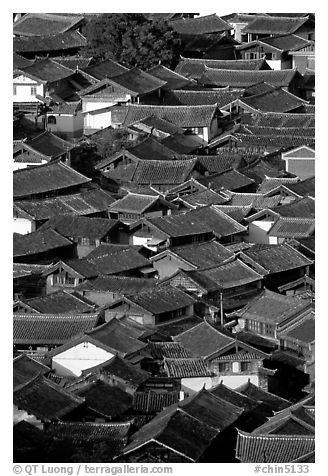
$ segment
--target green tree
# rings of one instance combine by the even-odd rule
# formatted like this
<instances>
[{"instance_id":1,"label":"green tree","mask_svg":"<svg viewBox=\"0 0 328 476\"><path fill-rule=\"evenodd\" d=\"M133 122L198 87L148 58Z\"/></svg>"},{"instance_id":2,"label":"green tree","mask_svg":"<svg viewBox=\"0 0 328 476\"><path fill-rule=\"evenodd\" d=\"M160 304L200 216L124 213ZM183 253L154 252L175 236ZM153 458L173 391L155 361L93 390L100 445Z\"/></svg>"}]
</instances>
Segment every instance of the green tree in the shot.
<instances>
[{"instance_id":1,"label":"green tree","mask_svg":"<svg viewBox=\"0 0 328 476\"><path fill-rule=\"evenodd\" d=\"M138 67L145 70L161 62L164 66L173 67L178 63L181 44L179 37L165 21L161 20L154 22L148 21L142 14L104 14L90 20L86 29L86 35L88 42L85 52L87 55L91 55L97 60L113 59L128 67Z\"/></svg>"}]
</instances>

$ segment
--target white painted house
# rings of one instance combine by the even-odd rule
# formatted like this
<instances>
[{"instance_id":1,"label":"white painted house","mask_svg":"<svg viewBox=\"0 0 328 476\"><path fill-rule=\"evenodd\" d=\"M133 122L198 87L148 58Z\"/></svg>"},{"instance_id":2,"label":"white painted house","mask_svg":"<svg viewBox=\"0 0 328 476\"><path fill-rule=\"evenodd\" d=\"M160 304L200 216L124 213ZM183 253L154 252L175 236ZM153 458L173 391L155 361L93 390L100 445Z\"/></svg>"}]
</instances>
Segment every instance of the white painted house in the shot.
<instances>
[{"instance_id":1,"label":"white painted house","mask_svg":"<svg viewBox=\"0 0 328 476\"><path fill-rule=\"evenodd\" d=\"M285 167L286 171L293 174L298 176L302 180L315 176L315 151L314 147L303 145L282 153L281 156L282 159L285 163Z\"/></svg>"}]
</instances>

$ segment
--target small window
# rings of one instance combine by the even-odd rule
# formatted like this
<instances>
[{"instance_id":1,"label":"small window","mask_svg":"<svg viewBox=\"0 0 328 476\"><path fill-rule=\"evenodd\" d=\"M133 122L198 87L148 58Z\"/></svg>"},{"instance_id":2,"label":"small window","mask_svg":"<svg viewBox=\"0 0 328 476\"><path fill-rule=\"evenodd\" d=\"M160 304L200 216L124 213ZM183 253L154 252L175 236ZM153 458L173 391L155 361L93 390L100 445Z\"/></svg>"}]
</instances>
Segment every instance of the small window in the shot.
<instances>
[{"instance_id":1,"label":"small window","mask_svg":"<svg viewBox=\"0 0 328 476\"><path fill-rule=\"evenodd\" d=\"M15 86L13 86L13 95L17 95L17 87Z\"/></svg>"},{"instance_id":2,"label":"small window","mask_svg":"<svg viewBox=\"0 0 328 476\"><path fill-rule=\"evenodd\" d=\"M231 364L228 362L221 362L223 363L219 363L219 371L220 373L225 372L230 372L231 370Z\"/></svg>"},{"instance_id":3,"label":"small window","mask_svg":"<svg viewBox=\"0 0 328 476\"><path fill-rule=\"evenodd\" d=\"M56 117L52 115L50 116L48 116L48 124L56 124Z\"/></svg>"},{"instance_id":4,"label":"small window","mask_svg":"<svg viewBox=\"0 0 328 476\"><path fill-rule=\"evenodd\" d=\"M37 92L37 87L35 86L31 86L31 96L36 96Z\"/></svg>"}]
</instances>

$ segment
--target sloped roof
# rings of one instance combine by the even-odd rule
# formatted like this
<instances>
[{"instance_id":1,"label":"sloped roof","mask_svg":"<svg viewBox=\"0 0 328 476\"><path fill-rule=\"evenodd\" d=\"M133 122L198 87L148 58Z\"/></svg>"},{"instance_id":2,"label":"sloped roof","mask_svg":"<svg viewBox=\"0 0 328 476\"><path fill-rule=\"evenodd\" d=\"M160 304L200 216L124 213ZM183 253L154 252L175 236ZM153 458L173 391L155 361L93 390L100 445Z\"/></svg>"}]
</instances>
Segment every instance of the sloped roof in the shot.
<instances>
[{"instance_id":1,"label":"sloped roof","mask_svg":"<svg viewBox=\"0 0 328 476\"><path fill-rule=\"evenodd\" d=\"M154 66L146 72L150 74L155 77L161 80L166 82L165 89L175 89L182 88L192 83L190 79L185 77L182 75L168 68L163 65L159 64L159 65Z\"/></svg>"},{"instance_id":2,"label":"sloped roof","mask_svg":"<svg viewBox=\"0 0 328 476\"><path fill-rule=\"evenodd\" d=\"M33 61L29 60L18 54L14 51L13 54L13 69L21 69L26 67L32 64Z\"/></svg>"},{"instance_id":3,"label":"sloped roof","mask_svg":"<svg viewBox=\"0 0 328 476\"><path fill-rule=\"evenodd\" d=\"M244 408L245 410L249 410L257 406L259 404L256 400L241 393L224 385L222 379L219 384L209 389L208 391L215 396L228 402L240 408Z\"/></svg>"},{"instance_id":4,"label":"sloped roof","mask_svg":"<svg viewBox=\"0 0 328 476\"><path fill-rule=\"evenodd\" d=\"M25 354L21 354L13 359L13 385L14 389L19 386L28 382L33 378L40 374L42 375L50 372L50 368L41 363L36 361L29 357Z\"/></svg>"},{"instance_id":5,"label":"sloped roof","mask_svg":"<svg viewBox=\"0 0 328 476\"><path fill-rule=\"evenodd\" d=\"M304 255L297 251L285 242L284 244L276 245L256 244L246 250L243 251L243 255L252 259L256 263L269 273L277 273L305 266L312 264L312 261L305 257Z\"/></svg>"},{"instance_id":6,"label":"sloped roof","mask_svg":"<svg viewBox=\"0 0 328 476\"><path fill-rule=\"evenodd\" d=\"M210 33L218 33L226 31L229 31L233 28L228 23L215 14L210 14L212 15L201 16L194 18L184 18L172 21L169 23L172 28L176 32L181 35L190 35L192 36L205 34Z\"/></svg>"},{"instance_id":7,"label":"sloped roof","mask_svg":"<svg viewBox=\"0 0 328 476\"><path fill-rule=\"evenodd\" d=\"M298 181L297 183L290 183L286 185L287 188L298 195L303 197L308 196L315 197L315 177L311 177L302 181Z\"/></svg>"},{"instance_id":8,"label":"sloped roof","mask_svg":"<svg viewBox=\"0 0 328 476\"><path fill-rule=\"evenodd\" d=\"M110 59L105 60L105 61L88 66L83 68L82 71L86 73L90 76L98 80L102 80L106 78L111 78L119 75L129 70L122 65Z\"/></svg>"},{"instance_id":9,"label":"sloped roof","mask_svg":"<svg viewBox=\"0 0 328 476\"><path fill-rule=\"evenodd\" d=\"M26 304L38 312L48 314L63 314L65 313L82 314L89 312L94 312L96 306L91 302L76 293L63 290L42 296L36 297L20 301L24 304Z\"/></svg>"},{"instance_id":10,"label":"sloped roof","mask_svg":"<svg viewBox=\"0 0 328 476\"><path fill-rule=\"evenodd\" d=\"M223 204L224 205L216 205L217 209L221 210L222 211L229 216L235 220L240 223L242 223L247 216L251 211L252 210L251 206L231 206Z\"/></svg>"},{"instance_id":11,"label":"sloped roof","mask_svg":"<svg viewBox=\"0 0 328 476\"><path fill-rule=\"evenodd\" d=\"M176 125L164 119L159 118L153 115L148 116L148 117L141 119L134 123L131 127L143 130L143 124L150 129L150 133L152 129L163 132L170 135L179 134L183 134L183 129Z\"/></svg>"},{"instance_id":12,"label":"sloped roof","mask_svg":"<svg viewBox=\"0 0 328 476\"><path fill-rule=\"evenodd\" d=\"M14 199L26 197L30 195L35 195L58 190L65 189L88 183L92 180L88 178L62 162L51 162L44 165L16 170L13 172L13 189Z\"/></svg>"},{"instance_id":13,"label":"sloped roof","mask_svg":"<svg viewBox=\"0 0 328 476\"><path fill-rule=\"evenodd\" d=\"M280 201L281 201L281 197L277 196L267 197L262 194L258 193L237 193L233 192L228 194L230 201L226 203L229 206L250 206L255 209L259 210L268 208L271 209L279 205Z\"/></svg>"},{"instance_id":14,"label":"sloped roof","mask_svg":"<svg viewBox=\"0 0 328 476\"><path fill-rule=\"evenodd\" d=\"M81 48L87 45L87 39L77 31L70 31L68 32L60 33L55 35L51 35L39 36L40 35L33 36L14 38L13 43L13 49L18 53L31 53L36 52L59 51L75 48ZM69 67L67 63L65 66Z\"/></svg>"},{"instance_id":15,"label":"sloped roof","mask_svg":"<svg viewBox=\"0 0 328 476\"><path fill-rule=\"evenodd\" d=\"M50 158L56 158L66 153L76 147L75 145L57 136L50 131L46 131L31 139L25 140L22 147L27 149L40 154L45 157Z\"/></svg>"},{"instance_id":16,"label":"sloped roof","mask_svg":"<svg viewBox=\"0 0 328 476\"><path fill-rule=\"evenodd\" d=\"M45 345L60 345L66 342L85 331L93 329L97 324L99 320L99 313L73 314L34 314L30 313L18 314L13 315L13 340L14 344L34 345L38 344Z\"/></svg>"},{"instance_id":17,"label":"sloped roof","mask_svg":"<svg viewBox=\"0 0 328 476\"><path fill-rule=\"evenodd\" d=\"M206 68L213 68L223 70L253 70L270 69L264 58L260 59L252 60L224 60L196 58L181 58L176 68L175 67L175 72L195 79L199 79L202 75Z\"/></svg>"},{"instance_id":18,"label":"sloped roof","mask_svg":"<svg viewBox=\"0 0 328 476\"><path fill-rule=\"evenodd\" d=\"M173 207L171 205L159 196L153 195L155 196L140 194L130 193L122 198L113 203L109 208L109 212L121 212L136 213L140 214L144 213L151 207L157 203L162 206L164 205L168 208Z\"/></svg>"},{"instance_id":19,"label":"sloped roof","mask_svg":"<svg viewBox=\"0 0 328 476\"><path fill-rule=\"evenodd\" d=\"M239 90L235 91L227 90L183 90L173 89L164 96L164 102L169 105L185 105L189 106L204 105L211 105L216 104L220 108L228 105L234 101L242 96L243 92Z\"/></svg>"},{"instance_id":20,"label":"sloped roof","mask_svg":"<svg viewBox=\"0 0 328 476\"><path fill-rule=\"evenodd\" d=\"M260 39L261 42L278 49L281 51L296 51L306 46L311 45L312 42L294 34L289 34L291 35L276 36Z\"/></svg>"},{"instance_id":21,"label":"sloped roof","mask_svg":"<svg viewBox=\"0 0 328 476\"><path fill-rule=\"evenodd\" d=\"M292 461L313 451L315 447L315 440L314 436L294 435L261 435L248 433L238 430L238 433L236 449L236 458L240 460L243 463L252 463L263 462L263 455L265 455L265 461L268 463L287 463Z\"/></svg>"},{"instance_id":22,"label":"sloped roof","mask_svg":"<svg viewBox=\"0 0 328 476\"><path fill-rule=\"evenodd\" d=\"M28 413L34 415L42 421L48 422L54 420L59 420L79 407L85 401L81 398L73 395L55 383L45 379L41 376L35 377L25 384L15 389L13 395L13 402L19 409L24 410Z\"/></svg>"},{"instance_id":23,"label":"sloped roof","mask_svg":"<svg viewBox=\"0 0 328 476\"><path fill-rule=\"evenodd\" d=\"M279 324L288 318L294 316L311 307L311 300L293 296L286 296L275 293L266 289L258 296L248 303L245 307L238 311L238 316L244 319L251 319L271 323L271 322Z\"/></svg>"},{"instance_id":24,"label":"sloped roof","mask_svg":"<svg viewBox=\"0 0 328 476\"><path fill-rule=\"evenodd\" d=\"M121 442L121 449L122 449L127 438L127 435L130 429L131 423L130 421L122 422L108 422L104 423L94 422L53 422L48 426L46 431L48 435L52 435L57 438L62 439L69 439L81 441L91 441L101 439L111 440Z\"/></svg>"},{"instance_id":25,"label":"sloped roof","mask_svg":"<svg viewBox=\"0 0 328 476\"><path fill-rule=\"evenodd\" d=\"M238 233L245 231L247 229L213 206L201 207L183 214L169 216L149 219L147 221L166 234L173 237L178 236L183 236L193 234L212 233L220 237Z\"/></svg>"},{"instance_id":26,"label":"sloped roof","mask_svg":"<svg viewBox=\"0 0 328 476\"><path fill-rule=\"evenodd\" d=\"M86 260L93 265L98 272L98 274L109 275L136 269L142 268L151 265L150 261L133 248L123 249L109 253L102 255L87 256Z\"/></svg>"},{"instance_id":27,"label":"sloped roof","mask_svg":"<svg viewBox=\"0 0 328 476\"><path fill-rule=\"evenodd\" d=\"M80 216L62 215L58 215L51 218L38 229L47 229L51 228L66 237L70 237L73 239L79 237L87 237L91 239L100 239L107 235L112 230L116 228L119 224L118 220L114 220L105 218L92 218Z\"/></svg>"},{"instance_id":28,"label":"sloped roof","mask_svg":"<svg viewBox=\"0 0 328 476\"><path fill-rule=\"evenodd\" d=\"M292 184L299 182L299 178L297 177L265 177L261 184L258 186L257 193L267 194L268 193L277 188L281 185L286 185L289 189L289 185Z\"/></svg>"},{"instance_id":29,"label":"sloped roof","mask_svg":"<svg viewBox=\"0 0 328 476\"><path fill-rule=\"evenodd\" d=\"M296 33L308 20L308 17L300 18L283 17L265 16L258 15L242 30L243 34L249 33L256 34L279 35Z\"/></svg>"},{"instance_id":30,"label":"sloped roof","mask_svg":"<svg viewBox=\"0 0 328 476\"><path fill-rule=\"evenodd\" d=\"M170 248L169 252L170 252L188 262L200 268L203 268L209 266L213 266L216 264L220 264L227 259L232 257L233 253L229 252L224 246L219 243L215 241L209 241L211 242L197 243L189 245Z\"/></svg>"},{"instance_id":31,"label":"sloped roof","mask_svg":"<svg viewBox=\"0 0 328 476\"><path fill-rule=\"evenodd\" d=\"M156 315L181 309L194 304L195 299L182 291L172 286L169 285L165 286L159 286L152 289L143 291L126 297L128 301Z\"/></svg>"},{"instance_id":32,"label":"sloped roof","mask_svg":"<svg viewBox=\"0 0 328 476\"><path fill-rule=\"evenodd\" d=\"M74 56L63 56L53 57L53 58L56 62L65 66L75 71L77 68L81 69L85 68L90 65L91 62L93 58L91 57L87 57L76 55L72 55Z\"/></svg>"},{"instance_id":33,"label":"sloped roof","mask_svg":"<svg viewBox=\"0 0 328 476\"><path fill-rule=\"evenodd\" d=\"M36 61L32 64L19 70L21 73L46 83L48 82L51 83L68 77L72 75L74 71L67 67L60 64L53 60L49 58L45 58Z\"/></svg>"},{"instance_id":34,"label":"sloped roof","mask_svg":"<svg viewBox=\"0 0 328 476\"><path fill-rule=\"evenodd\" d=\"M298 72L294 70L276 70L260 71L256 70L252 71L246 70L243 71L239 70L228 70L205 67L205 70L203 74L199 79L200 84L216 86L217 87L223 87L227 86L245 88L251 85L264 81L275 86L288 87L295 77L299 75L300 76Z\"/></svg>"},{"instance_id":35,"label":"sloped roof","mask_svg":"<svg viewBox=\"0 0 328 476\"><path fill-rule=\"evenodd\" d=\"M274 224L268 232L268 236L273 236L285 238L301 238L313 235L315 227L315 219L300 218L296 218L290 217L284 218L280 217Z\"/></svg>"},{"instance_id":36,"label":"sloped roof","mask_svg":"<svg viewBox=\"0 0 328 476\"><path fill-rule=\"evenodd\" d=\"M55 218L58 216L68 215L70 216L74 215L81 216L107 211L108 207L115 201L106 191L97 188L88 190L75 194L44 199L32 200L21 200L14 202L18 207L36 219L41 220Z\"/></svg>"},{"instance_id":37,"label":"sloped roof","mask_svg":"<svg viewBox=\"0 0 328 476\"><path fill-rule=\"evenodd\" d=\"M171 358L175 359L184 358L189 358L190 356L189 352L181 346L180 342L149 342L149 348L150 352L155 359Z\"/></svg>"},{"instance_id":38,"label":"sloped roof","mask_svg":"<svg viewBox=\"0 0 328 476\"><path fill-rule=\"evenodd\" d=\"M248 381L248 382L235 389L238 392L246 396L256 400L260 402L270 406L273 411L277 412L282 410L290 406L291 406L291 402L279 396L272 393L266 391Z\"/></svg>"},{"instance_id":39,"label":"sloped roof","mask_svg":"<svg viewBox=\"0 0 328 476\"><path fill-rule=\"evenodd\" d=\"M311 316L305 320L293 326L288 330L284 331L279 334L282 338L291 339L291 340L300 342L305 344L309 344L315 342L315 325L314 312L311 312Z\"/></svg>"},{"instance_id":40,"label":"sloped roof","mask_svg":"<svg viewBox=\"0 0 328 476\"><path fill-rule=\"evenodd\" d=\"M267 127L290 127L301 128L305 130L310 127L315 127L315 114L311 113L304 114L294 113L286 113L268 112L255 115L256 114L244 114L241 120L241 124L247 124L260 126Z\"/></svg>"},{"instance_id":41,"label":"sloped roof","mask_svg":"<svg viewBox=\"0 0 328 476\"><path fill-rule=\"evenodd\" d=\"M171 160L159 161L155 160L149 161L139 161L137 164L132 177L130 181L142 185L150 184L155 185L165 185L163 184L171 185L183 183L189 178L197 163L197 158L186 160Z\"/></svg>"},{"instance_id":42,"label":"sloped roof","mask_svg":"<svg viewBox=\"0 0 328 476\"><path fill-rule=\"evenodd\" d=\"M191 356L196 358L203 357L207 357L216 352L235 342L235 339L220 332L208 323L203 321L190 329L173 337L174 341L179 342L191 355Z\"/></svg>"},{"instance_id":43,"label":"sloped roof","mask_svg":"<svg viewBox=\"0 0 328 476\"><path fill-rule=\"evenodd\" d=\"M184 378L207 377L211 376L211 373L206 364L205 360L202 358L164 358L164 368L169 378L177 378L181 379Z\"/></svg>"},{"instance_id":44,"label":"sloped roof","mask_svg":"<svg viewBox=\"0 0 328 476\"><path fill-rule=\"evenodd\" d=\"M289 204L278 206L280 207L273 208L273 211L279 214L280 216L285 217L311 218L314 219L315 217L315 200L309 197L306 197L295 200Z\"/></svg>"},{"instance_id":45,"label":"sloped roof","mask_svg":"<svg viewBox=\"0 0 328 476\"><path fill-rule=\"evenodd\" d=\"M166 81L162 81L162 80L143 71L138 68L133 68L109 79L109 83L115 84L129 91L136 96L147 94L160 89L166 85Z\"/></svg>"},{"instance_id":46,"label":"sloped roof","mask_svg":"<svg viewBox=\"0 0 328 476\"><path fill-rule=\"evenodd\" d=\"M179 392L174 391L170 392L164 391L166 392L150 391L138 391L134 393L133 400L133 410L145 414L152 414L161 412L165 408L177 403L179 400Z\"/></svg>"},{"instance_id":47,"label":"sloped roof","mask_svg":"<svg viewBox=\"0 0 328 476\"><path fill-rule=\"evenodd\" d=\"M79 26L84 19L83 15L74 15L68 14L62 15L58 15L50 13L28 13L21 18L21 19L14 23L13 30L14 35L22 36L45 35L51 35L66 32Z\"/></svg>"},{"instance_id":48,"label":"sloped roof","mask_svg":"<svg viewBox=\"0 0 328 476\"><path fill-rule=\"evenodd\" d=\"M41 274L49 269L51 265L26 264L24 263L13 263L13 279L30 276L37 275L41 276Z\"/></svg>"},{"instance_id":49,"label":"sloped roof","mask_svg":"<svg viewBox=\"0 0 328 476\"><path fill-rule=\"evenodd\" d=\"M217 190L226 189L231 191L238 190L245 187L252 185L255 181L242 173L234 169L229 170L225 170L220 173L218 173L201 178L197 179L201 184L208 185L213 189L217 191Z\"/></svg>"},{"instance_id":50,"label":"sloped roof","mask_svg":"<svg viewBox=\"0 0 328 476\"><path fill-rule=\"evenodd\" d=\"M192 208L197 208L202 206L215 205L224 203L228 200L224 198L220 194L209 188L194 192L183 197L177 198L178 203L180 200L184 203L188 205Z\"/></svg>"},{"instance_id":51,"label":"sloped roof","mask_svg":"<svg viewBox=\"0 0 328 476\"><path fill-rule=\"evenodd\" d=\"M292 111L306 104L304 100L289 92L284 90L280 87L276 88L272 87L271 91L266 92L248 97L244 97L240 99L241 102L254 109L265 112L287 112Z\"/></svg>"},{"instance_id":52,"label":"sloped roof","mask_svg":"<svg viewBox=\"0 0 328 476\"><path fill-rule=\"evenodd\" d=\"M42 253L59 248L72 245L72 242L55 231L51 229L43 231L39 229L35 232L23 235L15 233L13 239L13 254L14 258L22 257Z\"/></svg>"},{"instance_id":53,"label":"sloped roof","mask_svg":"<svg viewBox=\"0 0 328 476\"><path fill-rule=\"evenodd\" d=\"M138 278L123 276L111 276L99 276L94 280L85 282L81 284L75 288L77 292L82 291L87 291L91 290L97 292L107 291L122 295L133 294L152 287L155 285L155 281L149 278Z\"/></svg>"},{"instance_id":54,"label":"sloped roof","mask_svg":"<svg viewBox=\"0 0 328 476\"><path fill-rule=\"evenodd\" d=\"M217 111L217 105L193 106L162 106L140 105L127 105L127 112L122 126L128 126L148 116L153 115L161 119L165 119L183 128L198 127L209 127L211 124L214 116Z\"/></svg>"}]
</instances>

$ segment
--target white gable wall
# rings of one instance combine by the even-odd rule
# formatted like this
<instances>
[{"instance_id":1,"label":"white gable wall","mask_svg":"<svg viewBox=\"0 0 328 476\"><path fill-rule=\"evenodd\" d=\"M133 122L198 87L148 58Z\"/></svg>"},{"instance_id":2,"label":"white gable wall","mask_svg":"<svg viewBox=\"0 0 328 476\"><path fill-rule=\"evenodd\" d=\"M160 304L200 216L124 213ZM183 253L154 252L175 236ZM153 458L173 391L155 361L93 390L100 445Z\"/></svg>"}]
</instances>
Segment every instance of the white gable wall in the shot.
<instances>
[{"instance_id":1,"label":"white gable wall","mask_svg":"<svg viewBox=\"0 0 328 476\"><path fill-rule=\"evenodd\" d=\"M39 96L44 96L44 85L23 75L16 77L13 81L14 91L16 88L16 94L13 94L13 102L41 102L35 97L37 96L31 93L31 88L36 86L36 94L41 95Z\"/></svg>"},{"instance_id":2,"label":"white gable wall","mask_svg":"<svg viewBox=\"0 0 328 476\"><path fill-rule=\"evenodd\" d=\"M72 347L53 357L52 362L52 367L56 372L57 375L64 376L80 376L83 369L84 370L100 364L110 359L115 355L89 342L83 342Z\"/></svg>"}]
</instances>

